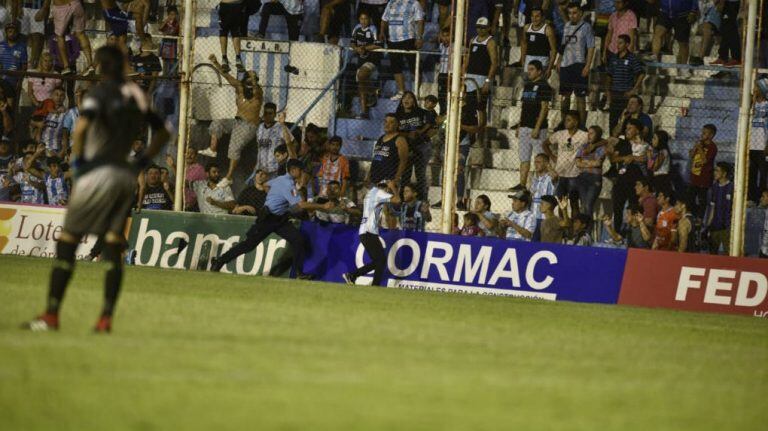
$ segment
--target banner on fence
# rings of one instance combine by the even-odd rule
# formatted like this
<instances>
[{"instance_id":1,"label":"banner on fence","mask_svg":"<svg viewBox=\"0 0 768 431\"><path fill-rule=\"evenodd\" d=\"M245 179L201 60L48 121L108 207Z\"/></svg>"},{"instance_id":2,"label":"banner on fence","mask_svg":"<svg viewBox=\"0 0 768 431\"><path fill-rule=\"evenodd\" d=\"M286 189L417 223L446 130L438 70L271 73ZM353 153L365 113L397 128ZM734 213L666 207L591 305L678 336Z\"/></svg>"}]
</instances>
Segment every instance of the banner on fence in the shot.
<instances>
[{"instance_id":1,"label":"banner on fence","mask_svg":"<svg viewBox=\"0 0 768 431\"><path fill-rule=\"evenodd\" d=\"M466 237L406 231L383 231L382 235L387 251L387 272L385 276L387 286L418 290L471 293L525 297L548 300L563 300L584 302L617 303L627 251L621 250L506 241L499 239ZM369 260L358 240L357 228L343 225L323 225L312 223L302 223L302 232L311 239L312 247L304 267L306 272L316 274L324 281L341 282L342 274L353 270Z\"/></svg>"},{"instance_id":2,"label":"banner on fence","mask_svg":"<svg viewBox=\"0 0 768 431\"><path fill-rule=\"evenodd\" d=\"M631 249L628 256L619 302L621 304L678 309L682 310L745 314L763 317L768 311L768 265L765 260L694 254L665 252Z\"/></svg>"},{"instance_id":3,"label":"banner on fence","mask_svg":"<svg viewBox=\"0 0 768 431\"><path fill-rule=\"evenodd\" d=\"M255 219L251 217L189 213L180 213L144 210L134 214L129 236L129 248L136 252L135 264L140 265L166 268L206 270L210 265L211 258L220 255L243 238ZM290 270L291 260L286 245L286 241L278 236L272 235L264 241L254 250L240 257L223 268L222 272L250 275L272 275L287 276Z\"/></svg>"},{"instance_id":4,"label":"banner on fence","mask_svg":"<svg viewBox=\"0 0 768 431\"><path fill-rule=\"evenodd\" d=\"M7 204L3 203L0 206L0 254L55 258L56 243L63 228L65 209L61 207L53 207L30 205ZM87 255L95 243L97 238L88 235L82 240L77 252L77 257L80 259Z\"/></svg>"}]
</instances>

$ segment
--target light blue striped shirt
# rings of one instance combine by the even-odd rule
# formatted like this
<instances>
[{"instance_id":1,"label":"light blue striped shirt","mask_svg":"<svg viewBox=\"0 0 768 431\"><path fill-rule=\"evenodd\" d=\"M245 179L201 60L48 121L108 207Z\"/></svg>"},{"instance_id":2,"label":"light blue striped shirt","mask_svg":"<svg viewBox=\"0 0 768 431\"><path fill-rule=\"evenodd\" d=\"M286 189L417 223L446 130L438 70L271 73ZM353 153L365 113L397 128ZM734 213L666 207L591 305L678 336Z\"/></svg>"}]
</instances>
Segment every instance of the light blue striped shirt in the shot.
<instances>
[{"instance_id":1,"label":"light blue striped shirt","mask_svg":"<svg viewBox=\"0 0 768 431\"><path fill-rule=\"evenodd\" d=\"M40 138L41 143L45 144L47 151L57 152L61 151L62 147L63 133L63 121L66 114L65 112L58 113L52 112L47 115L44 120Z\"/></svg>"},{"instance_id":2,"label":"light blue striped shirt","mask_svg":"<svg viewBox=\"0 0 768 431\"><path fill-rule=\"evenodd\" d=\"M379 223L384 205L390 201L393 195L377 187L373 187L366 195L364 199L361 223L359 230L360 235L367 233L377 235L379 234Z\"/></svg>"},{"instance_id":3,"label":"light blue striped shirt","mask_svg":"<svg viewBox=\"0 0 768 431\"><path fill-rule=\"evenodd\" d=\"M401 42L407 40L415 39L419 37L417 23L424 20L424 13L419 2L415 0L393 0L388 3L382 16L382 21L388 22L388 29L389 41L394 42Z\"/></svg>"},{"instance_id":4,"label":"light blue striped shirt","mask_svg":"<svg viewBox=\"0 0 768 431\"><path fill-rule=\"evenodd\" d=\"M536 226L536 219L531 211L527 209L519 212L511 211L507 217L508 220L513 222L524 229L528 230L532 234L534 233ZM531 239L526 238L519 233L513 227L507 227L506 238L508 240L531 241Z\"/></svg>"},{"instance_id":5,"label":"light blue striped shirt","mask_svg":"<svg viewBox=\"0 0 768 431\"><path fill-rule=\"evenodd\" d=\"M594 32L590 23L586 22L582 19L581 23L573 24L569 21L565 24L562 37L563 55L561 63L561 67L566 67L578 63L586 63L588 49L595 47L595 41Z\"/></svg>"},{"instance_id":6,"label":"light blue striped shirt","mask_svg":"<svg viewBox=\"0 0 768 431\"><path fill-rule=\"evenodd\" d=\"M46 174L45 179L46 189L49 205L61 205L67 201L69 196L65 178L63 173L60 173L58 177L54 177L49 174Z\"/></svg>"},{"instance_id":7,"label":"light blue striped shirt","mask_svg":"<svg viewBox=\"0 0 768 431\"><path fill-rule=\"evenodd\" d=\"M540 175L534 173L531 178L529 189L532 195L532 203L531 210L536 219L544 219L543 215L540 210L541 198L542 196L555 194L555 186L551 176L547 173Z\"/></svg>"}]
</instances>

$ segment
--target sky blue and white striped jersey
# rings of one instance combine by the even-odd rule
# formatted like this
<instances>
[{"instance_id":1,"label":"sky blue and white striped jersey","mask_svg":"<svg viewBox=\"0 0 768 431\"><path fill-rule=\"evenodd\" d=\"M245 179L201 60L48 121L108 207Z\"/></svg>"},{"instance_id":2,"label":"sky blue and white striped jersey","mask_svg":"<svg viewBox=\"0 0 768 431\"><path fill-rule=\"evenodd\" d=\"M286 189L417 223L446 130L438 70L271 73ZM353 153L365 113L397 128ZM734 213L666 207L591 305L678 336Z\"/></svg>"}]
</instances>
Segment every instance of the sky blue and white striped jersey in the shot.
<instances>
[{"instance_id":1,"label":"sky blue and white striped jersey","mask_svg":"<svg viewBox=\"0 0 768 431\"><path fill-rule=\"evenodd\" d=\"M73 107L67 111L65 115L63 120L62 127L68 131L69 135L69 140L68 144L72 147L72 139L74 127L80 115L79 109L77 107Z\"/></svg>"},{"instance_id":2,"label":"sky blue and white striped jersey","mask_svg":"<svg viewBox=\"0 0 768 431\"><path fill-rule=\"evenodd\" d=\"M407 40L415 39L419 36L417 30L418 30L416 22L424 20L424 13L419 2L415 0L393 0L388 3L382 16L382 21L388 22L388 37L390 42L399 42Z\"/></svg>"},{"instance_id":3,"label":"sky blue and white striped jersey","mask_svg":"<svg viewBox=\"0 0 768 431\"><path fill-rule=\"evenodd\" d=\"M49 174L45 174L45 179L46 191L49 205L62 205L68 200L69 194L64 174L60 172L58 177L54 177Z\"/></svg>"},{"instance_id":4,"label":"sky blue and white striped jersey","mask_svg":"<svg viewBox=\"0 0 768 431\"><path fill-rule=\"evenodd\" d=\"M264 169L267 173L272 174L277 172L279 167L277 161L274 156L274 152L275 148L282 144L287 144L283 138L283 127L280 123L275 123L270 127L266 127L264 121L258 127L257 135L258 149L257 163L255 169Z\"/></svg>"},{"instance_id":5,"label":"sky blue and white striped jersey","mask_svg":"<svg viewBox=\"0 0 768 431\"><path fill-rule=\"evenodd\" d=\"M364 199L361 224L359 230L360 235L367 233L378 235L379 233L379 224L382 208L383 210L385 204L389 203L393 195L377 187L373 187L366 195Z\"/></svg>"},{"instance_id":6,"label":"sky blue and white striped jersey","mask_svg":"<svg viewBox=\"0 0 768 431\"><path fill-rule=\"evenodd\" d=\"M507 217L507 219L513 222L532 233L535 231L536 225L536 218L530 210L526 209L519 212L511 211ZM508 240L531 241L531 239L525 238L512 227L507 227L506 238Z\"/></svg>"},{"instance_id":7,"label":"sky blue and white striped jersey","mask_svg":"<svg viewBox=\"0 0 768 431\"><path fill-rule=\"evenodd\" d=\"M561 67L566 67L578 63L586 63L588 50L595 47L595 41L594 32L590 23L583 20L578 23L573 25L570 21L565 24L561 43L563 56L561 62Z\"/></svg>"},{"instance_id":8,"label":"sky blue and white striped jersey","mask_svg":"<svg viewBox=\"0 0 768 431\"><path fill-rule=\"evenodd\" d=\"M41 143L45 144L47 151L53 152L57 152L61 151L63 138L62 134L63 128L63 122L66 112L56 113L58 112L52 112L47 115L44 120L40 138Z\"/></svg>"},{"instance_id":9,"label":"sky blue and white striped jersey","mask_svg":"<svg viewBox=\"0 0 768 431\"><path fill-rule=\"evenodd\" d=\"M536 219L544 219L544 217L540 210L541 197L545 195L555 195L555 185L549 173L546 173L539 175L534 172L531 178L529 189L532 195L532 204L531 209Z\"/></svg>"},{"instance_id":10,"label":"sky blue and white striped jersey","mask_svg":"<svg viewBox=\"0 0 768 431\"><path fill-rule=\"evenodd\" d=\"M42 191L33 185L32 181L35 181L27 172L20 172L15 175L14 180L20 185L21 191L21 196L20 203L39 204L45 204L45 198Z\"/></svg>"}]
</instances>

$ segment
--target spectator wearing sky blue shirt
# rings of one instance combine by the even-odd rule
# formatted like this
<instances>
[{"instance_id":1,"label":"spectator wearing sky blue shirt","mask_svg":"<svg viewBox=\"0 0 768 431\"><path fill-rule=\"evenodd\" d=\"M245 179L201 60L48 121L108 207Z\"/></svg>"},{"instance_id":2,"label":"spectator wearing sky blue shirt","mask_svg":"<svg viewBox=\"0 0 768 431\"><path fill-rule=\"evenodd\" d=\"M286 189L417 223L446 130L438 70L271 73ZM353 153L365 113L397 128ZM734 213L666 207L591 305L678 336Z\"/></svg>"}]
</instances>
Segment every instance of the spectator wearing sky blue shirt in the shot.
<instances>
[{"instance_id":1,"label":"spectator wearing sky blue shirt","mask_svg":"<svg viewBox=\"0 0 768 431\"><path fill-rule=\"evenodd\" d=\"M526 241L531 242L536 227L536 219L532 212L528 209L531 199L530 193L526 190L520 190L509 196L512 200L512 210L506 218L500 220L499 224L502 228L506 228L506 239L511 240Z\"/></svg>"},{"instance_id":2,"label":"spectator wearing sky blue shirt","mask_svg":"<svg viewBox=\"0 0 768 431\"><path fill-rule=\"evenodd\" d=\"M382 16L381 31L378 38L387 41L387 48L391 49L412 51L421 49L423 42L422 38L424 30L424 13L420 3L415 0L391 0L387 5ZM391 100L400 100L405 92L405 81L403 73L403 63L407 61L411 72L415 72L415 55L408 54L392 53L390 57L390 69L394 76L399 91Z\"/></svg>"},{"instance_id":3,"label":"spectator wearing sky blue shirt","mask_svg":"<svg viewBox=\"0 0 768 431\"><path fill-rule=\"evenodd\" d=\"M561 43L561 50L555 63L560 75L561 118L565 119L565 115L570 109L571 94L575 93L580 124L584 125L586 121L586 104L585 97L587 93L589 76L595 53L595 39L592 27L589 23L583 20L583 12L579 3L570 3L567 8L568 17L569 21L565 24Z\"/></svg>"},{"instance_id":4,"label":"spectator wearing sky blue shirt","mask_svg":"<svg viewBox=\"0 0 768 431\"><path fill-rule=\"evenodd\" d=\"M299 230L290 222L290 213L302 211L329 210L333 208L333 201L322 204L310 203L306 201L306 184L300 183L307 178L303 174L303 164L298 160L292 159L287 162L287 174L275 178L268 182L269 188L264 205L252 227L247 231L245 240L236 244L228 251L217 258L212 259L211 266L211 271L218 272L229 262L244 254L253 250L264 240L274 233L285 239L291 247L293 254L293 267L296 277L302 279L312 279L311 275L303 274L303 265L305 250L305 241Z\"/></svg>"}]
</instances>

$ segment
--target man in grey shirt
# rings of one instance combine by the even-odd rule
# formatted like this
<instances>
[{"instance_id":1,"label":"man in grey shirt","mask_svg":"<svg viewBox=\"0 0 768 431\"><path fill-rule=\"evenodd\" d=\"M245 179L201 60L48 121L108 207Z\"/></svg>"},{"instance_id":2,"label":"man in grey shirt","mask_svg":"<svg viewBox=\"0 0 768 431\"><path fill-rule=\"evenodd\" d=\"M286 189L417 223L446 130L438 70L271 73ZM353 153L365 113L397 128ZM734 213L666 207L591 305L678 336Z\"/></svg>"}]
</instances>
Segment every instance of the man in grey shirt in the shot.
<instances>
[{"instance_id":1,"label":"man in grey shirt","mask_svg":"<svg viewBox=\"0 0 768 431\"><path fill-rule=\"evenodd\" d=\"M586 112L585 97L587 93L589 73L593 62L595 51L595 40L593 28L589 23L583 20L583 12L579 3L569 3L567 7L567 14L569 21L565 24L561 44L561 49L556 58L555 64L559 72L560 79L561 111L561 119L565 119L565 113L571 109L570 104L571 94L575 93L577 105L576 109L579 113L581 127L586 123Z\"/></svg>"}]
</instances>

